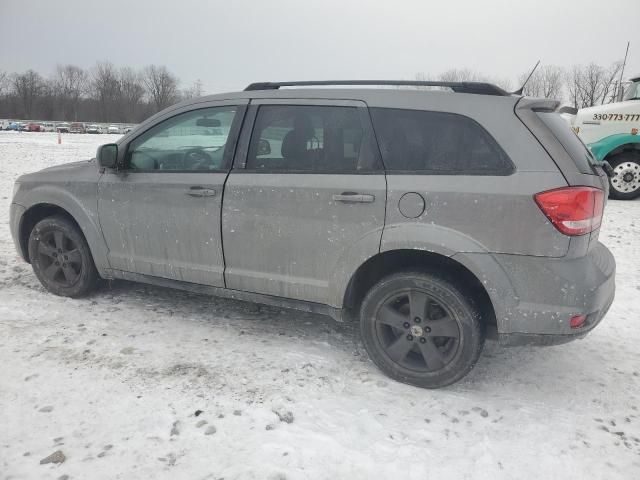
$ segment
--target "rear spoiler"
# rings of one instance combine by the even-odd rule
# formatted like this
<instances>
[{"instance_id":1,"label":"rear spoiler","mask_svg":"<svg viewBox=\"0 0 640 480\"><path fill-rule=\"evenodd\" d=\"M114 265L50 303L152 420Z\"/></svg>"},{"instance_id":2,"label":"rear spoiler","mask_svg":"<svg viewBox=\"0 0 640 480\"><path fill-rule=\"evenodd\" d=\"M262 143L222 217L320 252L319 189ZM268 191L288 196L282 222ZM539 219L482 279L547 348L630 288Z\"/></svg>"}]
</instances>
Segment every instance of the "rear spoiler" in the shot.
<instances>
[{"instance_id":1,"label":"rear spoiler","mask_svg":"<svg viewBox=\"0 0 640 480\"><path fill-rule=\"evenodd\" d=\"M528 110L539 111L552 112L557 110L560 104L560 101L552 99L539 98L527 97L523 97L516 103L516 110Z\"/></svg>"}]
</instances>

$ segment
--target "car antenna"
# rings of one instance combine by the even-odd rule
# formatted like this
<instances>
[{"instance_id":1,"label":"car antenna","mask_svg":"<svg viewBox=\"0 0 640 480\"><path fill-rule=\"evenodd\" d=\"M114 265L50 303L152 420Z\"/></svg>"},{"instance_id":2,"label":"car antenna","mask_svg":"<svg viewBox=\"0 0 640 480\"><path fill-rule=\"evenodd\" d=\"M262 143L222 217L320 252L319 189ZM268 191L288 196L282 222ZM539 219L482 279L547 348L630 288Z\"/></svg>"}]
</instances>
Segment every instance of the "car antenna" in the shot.
<instances>
[{"instance_id":1,"label":"car antenna","mask_svg":"<svg viewBox=\"0 0 640 480\"><path fill-rule=\"evenodd\" d=\"M519 89L513 92L512 93L516 95L522 95L524 89L526 85L534 73L540 63L540 59L535 65L527 78Z\"/></svg>"}]
</instances>

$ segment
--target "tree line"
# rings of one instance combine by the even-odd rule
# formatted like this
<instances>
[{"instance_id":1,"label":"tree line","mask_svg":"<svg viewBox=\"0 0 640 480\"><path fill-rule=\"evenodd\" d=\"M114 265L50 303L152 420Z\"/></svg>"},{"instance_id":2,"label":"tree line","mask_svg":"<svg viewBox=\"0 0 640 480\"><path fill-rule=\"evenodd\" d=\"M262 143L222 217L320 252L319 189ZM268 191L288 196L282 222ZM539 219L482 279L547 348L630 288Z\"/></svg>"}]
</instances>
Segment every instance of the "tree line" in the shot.
<instances>
[{"instance_id":1,"label":"tree line","mask_svg":"<svg viewBox=\"0 0 640 480\"><path fill-rule=\"evenodd\" d=\"M608 66L602 66L595 63L590 63L586 65L574 65L567 68L551 65L544 65L537 68L525 86L523 94L528 96L557 99L576 108L582 108L614 102L619 94L621 86L619 80L623 62L618 61ZM435 77L441 81L480 81L493 83L508 91L520 88L531 72L524 72L518 76L518 82L516 86L508 79L492 77L470 69L451 69ZM423 80L429 79L425 73L417 73L416 80Z\"/></svg>"},{"instance_id":2,"label":"tree line","mask_svg":"<svg viewBox=\"0 0 640 480\"><path fill-rule=\"evenodd\" d=\"M128 123L136 123L180 100L202 96L202 84L199 80L187 88L181 89L179 79L164 66L150 65L138 70L130 67L116 67L111 62L99 62L89 70L70 64L58 65L52 75L46 77L31 69L20 73L0 72L0 118L31 119L61 121L90 121Z\"/></svg>"},{"instance_id":3,"label":"tree line","mask_svg":"<svg viewBox=\"0 0 640 480\"><path fill-rule=\"evenodd\" d=\"M128 123L136 123L178 101L203 95L202 83L198 80L191 86L181 89L180 79L164 66L150 65L140 69L128 67L116 67L111 62L98 62L93 68L85 69L70 64L58 65L52 75L46 77L31 69L21 73L0 72L0 118L30 119L63 121L90 121ZM613 102L619 93L620 85L618 81L623 62L615 62L607 67L592 63L585 65L575 65L567 68L551 65L544 65L536 70L524 88L524 95L558 99L576 108L581 108ZM509 79L491 77L480 72L464 69L451 69L433 77L420 73L416 74L416 80L436 79L443 81L484 81L494 83L507 90L514 90L513 85ZM519 75L516 88L520 87L530 73L525 72Z\"/></svg>"}]
</instances>

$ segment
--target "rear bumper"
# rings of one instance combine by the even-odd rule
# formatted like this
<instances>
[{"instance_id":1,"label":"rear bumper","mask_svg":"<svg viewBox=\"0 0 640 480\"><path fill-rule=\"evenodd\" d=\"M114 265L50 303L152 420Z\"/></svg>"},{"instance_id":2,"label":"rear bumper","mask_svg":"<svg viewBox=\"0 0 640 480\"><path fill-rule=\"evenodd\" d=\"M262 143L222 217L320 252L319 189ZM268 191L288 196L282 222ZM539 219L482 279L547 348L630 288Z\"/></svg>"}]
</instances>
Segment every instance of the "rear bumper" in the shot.
<instances>
[{"instance_id":1,"label":"rear bumper","mask_svg":"<svg viewBox=\"0 0 640 480\"><path fill-rule=\"evenodd\" d=\"M583 337L597 326L607 312L614 299L615 293L615 260L610 251L599 242L585 257L571 259L521 256L511 255L495 255L510 281L516 297L496 308L496 313L501 312L498 322L499 340L506 345L516 345L531 344L546 345L559 344ZM587 315L586 323L580 328L572 330L568 322L573 315Z\"/></svg>"},{"instance_id":2,"label":"rear bumper","mask_svg":"<svg viewBox=\"0 0 640 480\"><path fill-rule=\"evenodd\" d=\"M10 231L17 251L22 258L22 259L26 260L26 252L23 251L19 235L22 218L26 210L25 207L15 203L11 203L10 208L10 218L9 222L10 226Z\"/></svg>"}]
</instances>

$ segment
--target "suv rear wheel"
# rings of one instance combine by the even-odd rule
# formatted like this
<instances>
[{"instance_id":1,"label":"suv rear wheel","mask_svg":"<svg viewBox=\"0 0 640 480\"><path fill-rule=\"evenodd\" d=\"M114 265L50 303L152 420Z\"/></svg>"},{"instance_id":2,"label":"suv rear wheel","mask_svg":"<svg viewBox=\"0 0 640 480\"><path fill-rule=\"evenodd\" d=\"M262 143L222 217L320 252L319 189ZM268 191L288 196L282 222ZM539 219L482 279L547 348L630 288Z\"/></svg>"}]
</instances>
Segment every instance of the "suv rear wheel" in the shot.
<instances>
[{"instance_id":1,"label":"suv rear wheel","mask_svg":"<svg viewBox=\"0 0 640 480\"><path fill-rule=\"evenodd\" d=\"M96 288L99 278L88 245L83 235L75 224L63 216L54 216L42 220L35 225L29 237L28 246L29 256L34 272L42 284L48 291L57 295L71 297L82 297Z\"/></svg>"},{"instance_id":2,"label":"suv rear wheel","mask_svg":"<svg viewBox=\"0 0 640 480\"><path fill-rule=\"evenodd\" d=\"M361 332L366 350L375 364L387 375L398 381L425 388L437 388L449 385L464 377L474 366L481 352L484 342L484 331L478 311L470 300L451 282L432 274L421 272L403 272L391 275L378 282L367 294L361 306L360 317Z\"/></svg>"},{"instance_id":3,"label":"suv rear wheel","mask_svg":"<svg viewBox=\"0 0 640 480\"><path fill-rule=\"evenodd\" d=\"M610 198L624 200L630 200L640 196L640 155L631 152L615 155L608 160L614 171L614 176L609 179L610 183Z\"/></svg>"}]
</instances>

